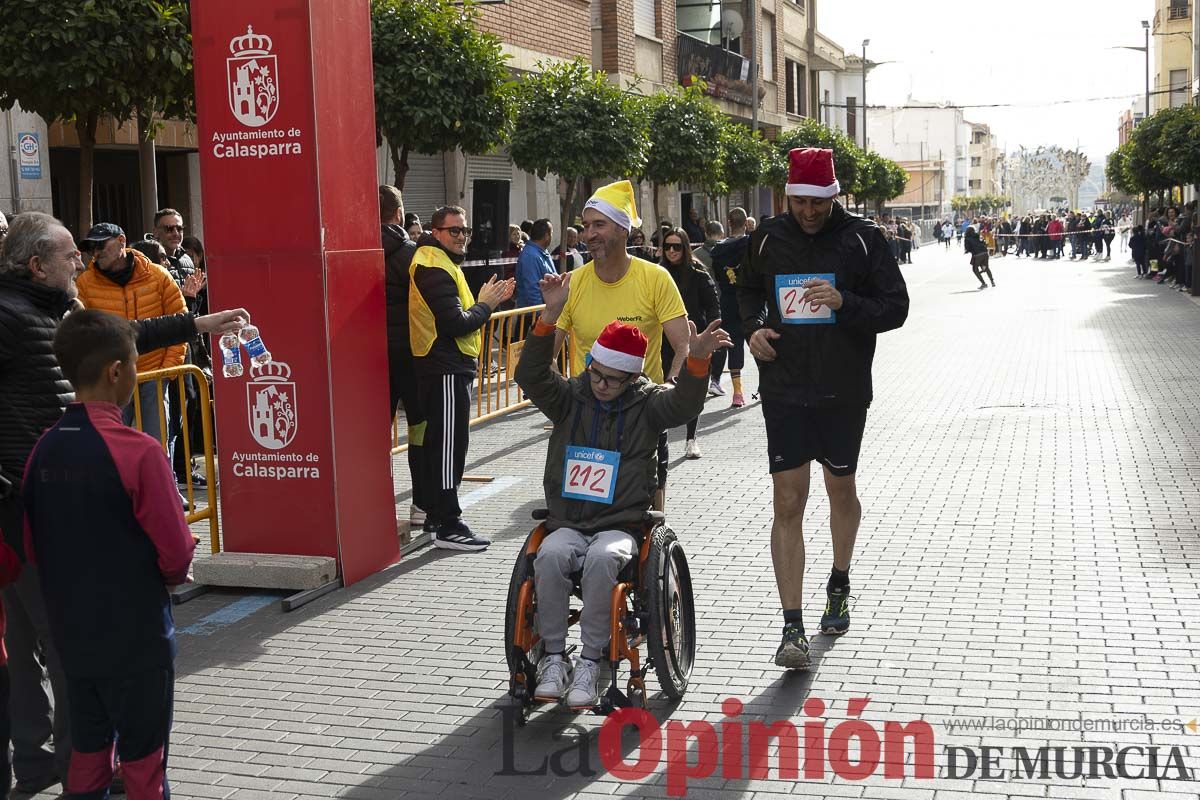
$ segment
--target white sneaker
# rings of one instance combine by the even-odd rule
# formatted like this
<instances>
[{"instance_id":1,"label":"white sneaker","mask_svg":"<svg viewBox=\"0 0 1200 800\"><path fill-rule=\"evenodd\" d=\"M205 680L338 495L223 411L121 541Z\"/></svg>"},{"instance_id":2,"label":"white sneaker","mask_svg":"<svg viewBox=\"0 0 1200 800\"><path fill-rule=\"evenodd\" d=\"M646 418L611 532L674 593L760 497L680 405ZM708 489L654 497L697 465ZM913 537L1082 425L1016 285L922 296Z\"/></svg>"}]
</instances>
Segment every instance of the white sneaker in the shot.
<instances>
[{"instance_id":1,"label":"white sneaker","mask_svg":"<svg viewBox=\"0 0 1200 800\"><path fill-rule=\"evenodd\" d=\"M558 702L562 699L570 681L571 671L571 665L561 653L544 656L539 666L537 687L534 692L534 699L541 702Z\"/></svg>"},{"instance_id":2,"label":"white sneaker","mask_svg":"<svg viewBox=\"0 0 1200 800\"><path fill-rule=\"evenodd\" d=\"M685 457L688 459L700 459L702 454L696 439L688 439L686 445L686 452Z\"/></svg>"},{"instance_id":3,"label":"white sneaker","mask_svg":"<svg viewBox=\"0 0 1200 800\"><path fill-rule=\"evenodd\" d=\"M424 526L426 519L426 513L418 507L410 503L409 516L409 520L410 528L416 528Z\"/></svg>"},{"instance_id":4,"label":"white sneaker","mask_svg":"<svg viewBox=\"0 0 1200 800\"><path fill-rule=\"evenodd\" d=\"M574 710L583 710L590 709L595 706L599 699L598 684L600 662L580 657L575 660L574 673L568 690L565 697L565 702L568 707Z\"/></svg>"}]
</instances>

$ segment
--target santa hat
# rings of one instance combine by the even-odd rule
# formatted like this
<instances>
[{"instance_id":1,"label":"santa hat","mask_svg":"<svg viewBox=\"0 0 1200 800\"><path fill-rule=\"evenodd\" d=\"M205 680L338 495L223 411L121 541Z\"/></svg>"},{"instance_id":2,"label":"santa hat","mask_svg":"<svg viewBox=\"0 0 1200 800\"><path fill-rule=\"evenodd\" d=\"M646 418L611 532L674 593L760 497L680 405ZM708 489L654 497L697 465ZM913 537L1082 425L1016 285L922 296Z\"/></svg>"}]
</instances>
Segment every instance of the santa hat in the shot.
<instances>
[{"instance_id":1,"label":"santa hat","mask_svg":"<svg viewBox=\"0 0 1200 800\"><path fill-rule=\"evenodd\" d=\"M602 187L595 192L585 205L585 209L592 208L605 215L618 225L628 231L641 226L642 222L636 211L633 185L627 180L622 180Z\"/></svg>"},{"instance_id":2,"label":"santa hat","mask_svg":"<svg viewBox=\"0 0 1200 800\"><path fill-rule=\"evenodd\" d=\"M629 373L638 374L642 372L648 341L646 337L636 326L618 321L613 321L606 326L594 343L590 352L593 360L607 367Z\"/></svg>"},{"instance_id":3,"label":"santa hat","mask_svg":"<svg viewBox=\"0 0 1200 800\"><path fill-rule=\"evenodd\" d=\"M796 148L789 151L789 173L786 194L793 196L807 196L823 198L833 198L841 193L840 185L835 176L832 150L819 148Z\"/></svg>"}]
</instances>

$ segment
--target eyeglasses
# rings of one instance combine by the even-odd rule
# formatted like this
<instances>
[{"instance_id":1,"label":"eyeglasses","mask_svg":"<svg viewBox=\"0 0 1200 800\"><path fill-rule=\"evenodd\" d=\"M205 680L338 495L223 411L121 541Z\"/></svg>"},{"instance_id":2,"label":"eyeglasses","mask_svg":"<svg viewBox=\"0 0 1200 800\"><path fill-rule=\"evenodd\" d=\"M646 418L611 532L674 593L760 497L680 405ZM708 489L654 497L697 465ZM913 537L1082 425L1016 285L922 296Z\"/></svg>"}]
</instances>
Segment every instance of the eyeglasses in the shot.
<instances>
[{"instance_id":1,"label":"eyeglasses","mask_svg":"<svg viewBox=\"0 0 1200 800\"><path fill-rule=\"evenodd\" d=\"M664 249L668 251L681 251L684 249L684 245L681 243L664 243Z\"/></svg>"},{"instance_id":2,"label":"eyeglasses","mask_svg":"<svg viewBox=\"0 0 1200 800\"><path fill-rule=\"evenodd\" d=\"M176 232L181 233L185 230L183 225L167 225L162 227L165 232Z\"/></svg>"},{"instance_id":3,"label":"eyeglasses","mask_svg":"<svg viewBox=\"0 0 1200 800\"><path fill-rule=\"evenodd\" d=\"M592 384L605 387L620 387L632 379L634 375L627 375L623 377L613 376L602 373L588 366L587 371Z\"/></svg>"},{"instance_id":4,"label":"eyeglasses","mask_svg":"<svg viewBox=\"0 0 1200 800\"><path fill-rule=\"evenodd\" d=\"M445 227L437 227L436 230L449 232L452 237L456 237L463 236L470 239L473 231L469 227L451 226L447 226Z\"/></svg>"}]
</instances>

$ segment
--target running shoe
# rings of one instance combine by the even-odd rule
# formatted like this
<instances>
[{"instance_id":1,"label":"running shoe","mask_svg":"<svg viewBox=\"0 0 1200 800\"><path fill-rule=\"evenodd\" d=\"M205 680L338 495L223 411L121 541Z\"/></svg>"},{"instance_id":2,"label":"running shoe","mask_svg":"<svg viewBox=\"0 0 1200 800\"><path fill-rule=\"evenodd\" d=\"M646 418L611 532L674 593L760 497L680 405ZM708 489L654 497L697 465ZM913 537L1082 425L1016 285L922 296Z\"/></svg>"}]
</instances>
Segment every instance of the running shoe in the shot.
<instances>
[{"instance_id":1,"label":"running shoe","mask_svg":"<svg viewBox=\"0 0 1200 800\"><path fill-rule=\"evenodd\" d=\"M450 523L441 525L433 535L433 544L437 548L464 551L480 551L485 549L490 545L490 541L474 535L467 525L460 518Z\"/></svg>"},{"instance_id":2,"label":"running shoe","mask_svg":"<svg viewBox=\"0 0 1200 800\"><path fill-rule=\"evenodd\" d=\"M808 641L799 626L785 625L783 633L782 641L775 655L775 664L786 669L805 671L809 668L810 662Z\"/></svg>"},{"instance_id":3,"label":"running shoe","mask_svg":"<svg viewBox=\"0 0 1200 800\"><path fill-rule=\"evenodd\" d=\"M840 635L847 632L850 624L849 603L849 585L837 590L827 590L827 604L820 622L820 628L823 633L829 635Z\"/></svg>"},{"instance_id":4,"label":"running shoe","mask_svg":"<svg viewBox=\"0 0 1200 800\"><path fill-rule=\"evenodd\" d=\"M696 439L688 439L686 445L686 450L685 457L688 459L697 459L701 458L702 454Z\"/></svg>"},{"instance_id":5,"label":"running shoe","mask_svg":"<svg viewBox=\"0 0 1200 800\"><path fill-rule=\"evenodd\" d=\"M732 397L731 408L739 408L744 407L746 403L744 395L742 392L735 392Z\"/></svg>"},{"instance_id":6,"label":"running shoe","mask_svg":"<svg viewBox=\"0 0 1200 800\"><path fill-rule=\"evenodd\" d=\"M565 704L573 710L585 710L593 708L599 700L599 694L598 687L600 662L579 656L575 662L574 672L570 686L565 696Z\"/></svg>"},{"instance_id":7,"label":"running shoe","mask_svg":"<svg viewBox=\"0 0 1200 800\"><path fill-rule=\"evenodd\" d=\"M709 396L723 396L726 394L724 390L721 386L719 380L711 380L709 386L708 392Z\"/></svg>"},{"instance_id":8,"label":"running shoe","mask_svg":"<svg viewBox=\"0 0 1200 800\"><path fill-rule=\"evenodd\" d=\"M540 702L559 702L567 691L571 676L571 664L562 654L552 654L545 657L539 666L538 675L538 683L534 692L534 699Z\"/></svg>"}]
</instances>

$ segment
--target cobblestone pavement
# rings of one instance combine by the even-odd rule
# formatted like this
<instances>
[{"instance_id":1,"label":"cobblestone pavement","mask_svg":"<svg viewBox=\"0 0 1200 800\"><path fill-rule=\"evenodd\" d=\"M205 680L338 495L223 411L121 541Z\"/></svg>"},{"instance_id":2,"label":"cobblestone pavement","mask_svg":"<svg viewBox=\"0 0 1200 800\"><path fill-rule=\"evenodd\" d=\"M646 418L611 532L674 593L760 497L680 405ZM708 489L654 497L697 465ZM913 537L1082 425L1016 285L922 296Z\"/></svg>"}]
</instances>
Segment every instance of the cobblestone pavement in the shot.
<instances>
[{"instance_id":1,"label":"cobblestone pavement","mask_svg":"<svg viewBox=\"0 0 1200 800\"><path fill-rule=\"evenodd\" d=\"M1135 778L1056 778L1044 779L1013 776L1015 747L1156 745L1161 771L1175 745L1189 770L1200 768L1200 732L1108 730L1109 722L1200 718L1200 602L1197 598L1200 550L1200 308L1183 295L1134 279L1122 256L1108 264L996 259L997 289L977 290L963 254L929 245L906 270L913 310L904 329L881 337L875 363L876 402L869 417L859 477L864 513L853 570L853 627L842 639L814 638L815 665L809 675L785 675L771 663L781 622L769 555L770 489L758 404L732 412L725 397L710 399L701 422L702 460L682 461L682 429L673 432L669 518L684 540L694 574L699 647L691 689L679 706L652 695L650 709L660 721L721 723L721 701L733 696L746 704L740 721L808 720L800 708L809 697L825 701L825 739L848 717L849 698L870 697L862 718L881 736L886 721L926 720L935 735L936 778L915 778L911 744L902 777L886 777L882 765L863 781L838 777L827 764L822 777L781 778L774 749L767 779L751 779L736 762L741 746L719 751L725 768L687 782L688 797L762 799L790 795L947 800L975 795L1015 797L1198 797L1200 783ZM666 759L644 780L621 780L604 770L597 748L602 717L543 710L519 731L505 722L507 678L501 646L505 593L513 561L540 500L545 437L542 418L530 410L473 430L468 472L496 480L463 486L467 521L496 542L485 554L451 554L425 549L385 572L287 615L268 596L213 592L177 609L180 649L170 776L179 798L557 798L668 795ZM817 479L808 511L807 627L816 628L830 557L827 504ZM1000 779L949 776L947 747L1002 747ZM1096 730L951 729L947 719L1006 718L1006 725L1098 726ZM631 764L644 752L628 734L615 742ZM396 459L398 508L407 508L406 472ZM1128 757L1134 774L1149 757L1143 752ZM581 751L594 775L577 774Z\"/></svg>"}]
</instances>

